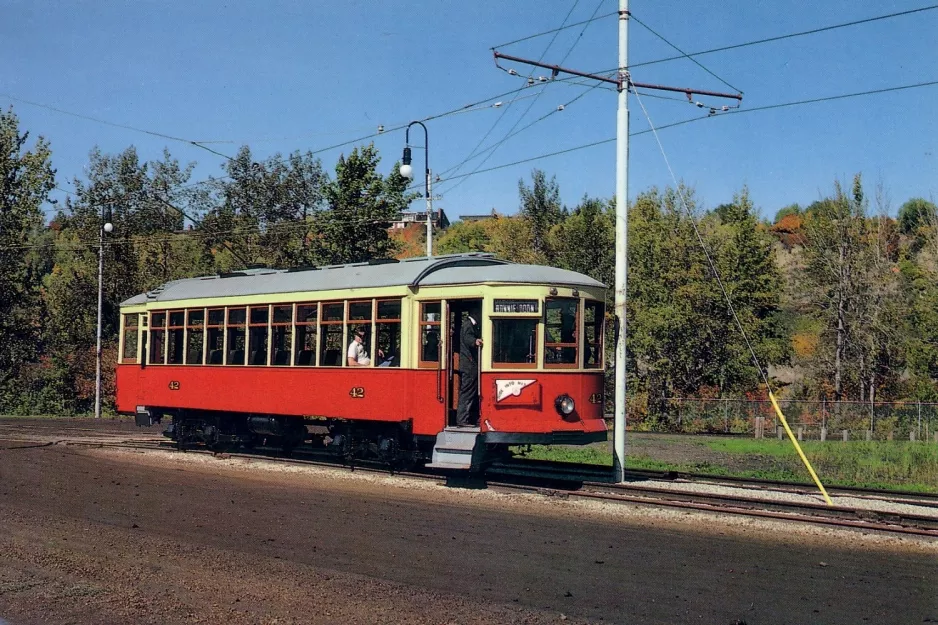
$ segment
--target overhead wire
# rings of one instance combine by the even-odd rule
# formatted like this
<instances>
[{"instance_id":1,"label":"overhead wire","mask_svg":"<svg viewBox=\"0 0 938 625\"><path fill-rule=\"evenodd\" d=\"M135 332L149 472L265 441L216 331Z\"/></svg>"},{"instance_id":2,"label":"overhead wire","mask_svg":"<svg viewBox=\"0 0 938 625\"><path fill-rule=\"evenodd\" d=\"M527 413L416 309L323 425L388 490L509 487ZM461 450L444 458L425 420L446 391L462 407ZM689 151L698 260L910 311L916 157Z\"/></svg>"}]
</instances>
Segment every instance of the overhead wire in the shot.
<instances>
[{"instance_id":1,"label":"overhead wire","mask_svg":"<svg viewBox=\"0 0 938 625\"><path fill-rule=\"evenodd\" d=\"M615 11L598 16L594 14L590 19L565 25L558 28L552 29L524 37L504 43L493 46L489 49L494 50L498 48L503 48L515 44L550 34L555 33L571 28L616 15Z\"/></svg>"},{"instance_id":2,"label":"overhead wire","mask_svg":"<svg viewBox=\"0 0 938 625\"><path fill-rule=\"evenodd\" d=\"M726 86L738 93L744 92L730 83L705 66L696 59L689 55L675 44L649 26L636 16L630 13L630 19L636 22L671 47L680 53L685 58L689 60Z\"/></svg>"},{"instance_id":3,"label":"overhead wire","mask_svg":"<svg viewBox=\"0 0 938 625\"><path fill-rule=\"evenodd\" d=\"M801 31L775 36L688 53L659 59L630 64L629 69L647 66L692 57L700 56L758 45L845 28L937 9L938 4L857 20ZM618 68L614 68L606 71L613 71Z\"/></svg>"},{"instance_id":4,"label":"overhead wire","mask_svg":"<svg viewBox=\"0 0 938 625\"><path fill-rule=\"evenodd\" d=\"M662 130L717 117L756 112L775 109L857 97L938 85L938 80L893 87L824 97L729 111L694 117L659 126L657 130ZM609 138L553 152L515 161L476 171L477 174L498 170L513 166L602 145L616 141L615 137ZM644 130L628 134L632 137L650 133L652 130ZM466 176L470 174L459 174L448 177L450 180Z\"/></svg>"},{"instance_id":5,"label":"overhead wire","mask_svg":"<svg viewBox=\"0 0 938 625\"><path fill-rule=\"evenodd\" d=\"M476 153L475 158L486 151L489 153L475 166L475 168L471 174L479 170L506 141L515 135L514 130L525 117L537 101L538 97L545 91L542 89L518 118L500 141L484 151ZM594 19L605 0L599 0L597 5L592 14L590 19L585 21L580 33L569 48L561 61L562 64L573 51L579 42L588 26ZM468 176L462 178L459 182L443 190L444 193L453 190L465 182ZM453 168L451 168L446 172L457 171L466 162L474 157L471 153L461 164ZM554 37L537 61L540 61L545 57L556 37L556 32ZM559 110L555 109L535 122L536 123L545 119ZM579 1L577 0L572 7L565 20L569 18ZM573 100L574 101L586 93L595 89L597 85L594 84L591 88ZM533 78L534 71L533 67L527 79ZM535 124L528 124L523 130L528 128ZM481 141L474 150L478 150Z\"/></svg>"},{"instance_id":6,"label":"overhead wire","mask_svg":"<svg viewBox=\"0 0 938 625\"><path fill-rule=\"evenodd\" d=\"M448 169L447 172L457 171L470 160L475 157L479 148L501 121L509 109L518 98L513 98L507 105L503 107L502 111L486 132L465 158L454 166ZM545 56L555 41L560 31L559 29L554 31L553 36L542 53L539 60ZM575 1L561 23L561 27L565 26L580 0ZM533 69L529 74L527 78L529 81L533 76ZM542 88L537 92L538 96L545 90Z\"/></svg>"}]
</instances>

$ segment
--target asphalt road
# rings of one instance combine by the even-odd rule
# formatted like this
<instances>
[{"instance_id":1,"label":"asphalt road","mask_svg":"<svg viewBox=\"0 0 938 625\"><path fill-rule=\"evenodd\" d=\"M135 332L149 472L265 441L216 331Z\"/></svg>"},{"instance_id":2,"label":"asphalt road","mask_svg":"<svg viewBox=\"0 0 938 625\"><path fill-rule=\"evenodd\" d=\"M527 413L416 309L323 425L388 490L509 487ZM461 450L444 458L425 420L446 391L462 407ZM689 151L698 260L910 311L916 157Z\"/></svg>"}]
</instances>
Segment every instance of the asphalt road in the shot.
<instances>
[{"instance_id":1,"label":"asphalt road","mask_svg":"<svg viewBox=\"0 0 938 625\"><path fill-rule=\"evenodd\" d=\"M568 622L755 624L938 623L938 549L934 543L701 515L571 503L538 497L463 490L333 470L284 470L191 454L119 452L61 445L24 449L0 439L0 617L13 625L36 623L546 623Z\"/></svg>"}]
</instances>

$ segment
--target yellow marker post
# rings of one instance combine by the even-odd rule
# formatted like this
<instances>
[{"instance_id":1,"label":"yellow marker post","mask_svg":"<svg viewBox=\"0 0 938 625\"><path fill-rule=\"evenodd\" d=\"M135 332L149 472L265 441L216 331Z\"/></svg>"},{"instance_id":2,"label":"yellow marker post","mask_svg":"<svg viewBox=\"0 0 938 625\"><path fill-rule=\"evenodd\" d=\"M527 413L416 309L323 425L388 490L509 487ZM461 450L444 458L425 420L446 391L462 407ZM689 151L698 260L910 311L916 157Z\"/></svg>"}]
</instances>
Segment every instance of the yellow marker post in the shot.
<instances>
[{"instance_id":1,"label":"yellow marker post","mask_svg":"<svg viewBox=\"0 0 938 625\"><path fill-rule=\"evenodd\" d=\"M829 506L833 506L833 503L820 480L802 450L796 438L792 432L779 406L773 393L769 391L769 397L775 410L796 450L802 461L808 470L815 483L821 492Z\"/></svg>"}]
</instances>

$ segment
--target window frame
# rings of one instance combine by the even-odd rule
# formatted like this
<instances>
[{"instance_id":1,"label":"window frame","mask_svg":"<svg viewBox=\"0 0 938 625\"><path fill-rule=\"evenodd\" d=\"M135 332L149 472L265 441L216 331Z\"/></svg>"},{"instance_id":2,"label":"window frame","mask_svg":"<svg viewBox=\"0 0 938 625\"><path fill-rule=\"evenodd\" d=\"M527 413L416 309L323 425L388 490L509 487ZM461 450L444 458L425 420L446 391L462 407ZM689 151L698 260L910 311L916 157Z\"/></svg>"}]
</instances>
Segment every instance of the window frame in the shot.
<instances>
[{"instance_id":1,"label":"window frame","mask_svg":"<svg viewBox=\"0 0 938 625\"><path fill-rule=\"evenodd\" d=\"M400 343L396 357L397 362L389 365L388 368L402 368L402 356L404 348L403 323L402 324L404 302L403 298L397 298L375 298L373 301L373 327L372 331L373 341L373 345L372 366L378 367L376 363L380 329L380 325L389 325L396 324L398 327L398 338ZM380 303L394 303L398 304L399 309L397 318L387 318L383 319L379 317Z\"/></svg>"},{"instance_id":2,"label":"window frame","mask_svg":"<svg viewBox=\"0 0 938 625\"><path fill-rule=\"evenodd\" d=\"M317 338L319 342L317 346L317 366L326 366L332 368L340 368L346 366L346 356L347 352L346 337L347 300L332 300L328 301L319 302L319 308L318 321L319 329ZM327 327L333 326L340 326L342 329L342 337L340 340L340 359L338 365L326 365L322 364L322 358L326 345ZM325 311L327 305L338 305L342 307L342 318L338 320L324 321Z\"/></svg>"},{"instance_id":3,"label":"window frame","mask_svg":"<svg viewBox=\"0 0 938 625\"><path fill-rule=\"evenodd\" d=\"M207 308L189 308L185 310L184 325L185 323L184 342L184 365L203 366L206 360L207 330ZM194 363L189 361L190 336L193 331L202 332L202 342L201 357L200 361ZM191 314L194 312L202 312L202 322L201 326L194 325L191 321Z\"/></svg>"},{"instance_id":4,"label":"window frame","mask_svg":"<svg viewBox=\"0 0 938 625\"><path fill-rule=\"evenodd\" d=\"M438 300L428 300L419 302L417 321L417 331L416 335L417 343L417 369L436 369L441 367L441 361L445 361L444 354L445 349L444 340L444 336L442 332L442 320L444 308L444 304L442 299ZM437 329L438 341L438 360L428 361L423 359L423 343L422 339L425 326L432 326ZM439 306L438 321L424 321L425 307L435 304Z\"/></svg>"},{"instance_id":5,"label":"window frame","mask_svg":"<svg viewBox=\"0 0 938 625\"><path fill-rule=\"evenodd\" d=\"M186 334L186 324L187 318L185 309L168 309L166 319L166 338L164 363L168 365L181 366L185 364ZM170 354L169 350L170 342L170 332L182 330L181 338L182 350L180 362L170 362L169 358ZM182 313L182 325L172 325L172 321L173 314Z\"/></svg>"},{"instance_id":6,"label":"window frame","mask_svg":"<svg viewBox=\"0 0 938 625\"><path fill-rule=\"evenodd\" d=\"M294 346L296 334L295 329L295 324L297 309L300 304L294 303L276 303L271 305L270 316L269 345L270 353L270 366L274 366L281 367L294 365L295 355ZM290 344L288 363L279 365L275 364L273 339L275 335L274 328L279 328L284 327L289 328ZM290 320L286 322L279 321L275 321L275 311L280 308L290 308Z\"/></svg>"},{"instance_id":7,"label":"window frame","mask_svg":"<svg viewBox=\"0 0 938 625\"><path fill-rule=\"evenodd\" d=\"M225 347L223 355L223 366L246 366L248 354L248 338L247 331L249 319L248 316L248 305L243 305L239 306L225 306L225 324L224 328L225 342ZM230 350L228 345L229 341L228 339L230 330L234 329L238 329L238 326L233 326L230 321L231 312L241 310L245 315L243 324L239 327L244 333L244 358L242 363L234 363L228 362L228 358Z\"/></svg>"},{"instance_id":8,"label":"window frame","mask_svg":"<svg viewBox=\"0 0 938 625\"><path fill-rule=\"evenodd\" d=\"M140 339L139 332L141 328L140 317L140 313L126 313L122 314L121 340L120 353L121 358L120 360L121 364L136 364L139 362L140 346ZM126 356L126 342L129 328L133 330L135 342L135 347L133 356ZM129 319L133 319L133 325L128 327L127 322Z\"/></svg>"},{"instance_id":9,"label":"window frame","mask_svg":"<svg viewBox=\"0 0 938 625\"><path fill-rule=\"evenodd\" d=\"M536 316L513 316L490 317L492 337L491 341L492 345L489 354L492 369L537 369L540 356L538 352L540 349L540 331L541 326L540 315ZM496 354L496 341L495 323L504 321L525 321L534 323L534 351L533 355L534 359L532 363L519 363L499 362L495 360Z\"/></svg>"},{"instance_id":10,"label":"window frame","mask_svg":"<svg viewBox=\"0 0 938 625\"><path fill-rule=\"evenodd\" d=\"M322 302L317 301L315 302L298 302L294 304L292 321L293 335L291 342L291 366L304 367L316 367L320 366L320 348L321 344L320 323L322 315ZM314 353L312 361L309 365L301 365L296 363L296 358L299 346L297 339L299 333L296 329L301 326L307 328L312 328L316 339ZM311 323L307 321L300 322L299 317L299 312L301 307L315 307L316 313L316 320Z\"/></svg>"},{"instance_id":11,"label":"window frame","mask_svg":"<svg viewBox=\"0 0 938 625\"><path fill-rule=\"evenodd\" d=\"M606 308L606 302L601 300L591 299L584 299L582 307L583 310L582 321L583 332L580 344L582 364L582 369L595 370L605 370L605 330L606 322L605 318ZM598 305L598 319L593 321L597 326L599 331L595 343L587 342L587 331L586 310L590 303ZM594 366L587 363L587 351L590 346L595 346L597 349L597 362Z\"/></svg>"},{"instance_id":12,"label":"window frame","mask_svg":"<svg viewBox=\"0 0 938 625\"><path fill-rule=\"evenodd\" d=\"M203 349L204 354L203 360L207 366L224 366L227 349L227 336L226 327L227 311L223 305L218 307L206 307L205 330L205 345ZM210 354L209 343L210 330L216 330L221 329L222 343L221 347L222 355L221 363L210 363ZM220 324L210 323L211 317L211 313L221 311L222 315L222 319Z\"/></svg>"},{"instance_id":13,"label":"window frame","mask_svg":"<svg viewBox=\"0 0 938 625\"><path fill-rule=\"evenodd\" d=\"M246 316L247 328L245 338L246 366L270 366L271 346L270 342L271 334L271 322L272 312L270 303L265 305L248 305ZM265 349L265 356L263 364L254 364L250 362L252 349L251 332L251 328L261 328L262 327L266 329ZM252 313L256 310L260 311L266 309L267 318L266 322L260 323L254 323L252 320Z\"/></svg>"},{"instance_id":14,"label":"window frame","mask_svg":"<svg viewBox=\"0 0 938 625\"><path fill-rule=\"evenodd\" d=\"M579 333L579 326L581 318L581 299L573 297L547 297L544 301L544 315L543 319L544 327L542 347L543 347L543 367L546 369L578 369L581 360L580 345L575 336ZM551 302L575 302L574 334L574 341L571 343L548 343L549 334L548 313ZM547 363L547 356L548 350L552 348L568 349L573 348L575 355L574 363Z\"/></svg>"},{"instance_id":15,"label":"window frame","mask_svg":"<svg viewBox=\"0 0 938 625\"><path fill-rule=\"evenodd\" d=\"M147 365L165 365L166 361L166 348L167 334L168 310L163 309L161 310L149 311L147 351ZM162 333L162 340L159 341L161 358L159 362L153 361L152 357L152 346L157 343L153 339L153 332ZM162 314L162 323L158 325L154 325L154 317Z\"/></svg>"}]
</instances>

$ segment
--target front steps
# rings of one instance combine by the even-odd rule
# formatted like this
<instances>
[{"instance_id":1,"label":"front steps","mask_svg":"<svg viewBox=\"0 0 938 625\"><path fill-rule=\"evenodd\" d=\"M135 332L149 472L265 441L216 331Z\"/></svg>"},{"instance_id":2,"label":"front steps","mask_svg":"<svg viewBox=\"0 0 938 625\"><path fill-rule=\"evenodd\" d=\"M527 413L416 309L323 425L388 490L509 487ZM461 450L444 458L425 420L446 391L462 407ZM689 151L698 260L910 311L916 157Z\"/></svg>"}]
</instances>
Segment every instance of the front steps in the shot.
<instances>
[{"instance_id":1,"label":"front steps","mask_svg":"<svg viewBox=\"0 0 938 625\"><path fill-rule=\"evenodd\" d=\"M437 439L433 451L431 464L426 464L427 468L476 471L481 469L486 450L483 436L479 427L467 428L447 427L437 435Z\"/></svg>"}]
</instances>

